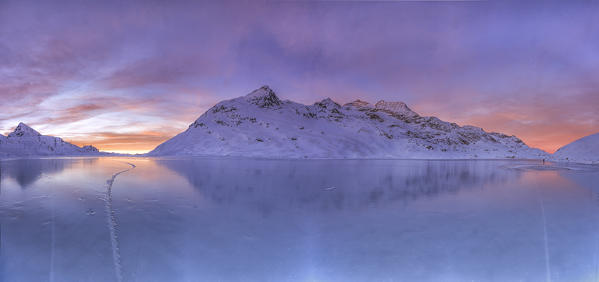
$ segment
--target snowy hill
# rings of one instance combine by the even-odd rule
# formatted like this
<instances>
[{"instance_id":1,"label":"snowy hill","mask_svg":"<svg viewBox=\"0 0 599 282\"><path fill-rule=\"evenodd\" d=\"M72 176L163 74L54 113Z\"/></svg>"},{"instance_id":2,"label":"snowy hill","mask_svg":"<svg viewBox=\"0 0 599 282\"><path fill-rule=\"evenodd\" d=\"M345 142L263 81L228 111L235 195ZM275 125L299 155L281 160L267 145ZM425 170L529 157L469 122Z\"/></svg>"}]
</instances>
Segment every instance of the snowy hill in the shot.
<instances>
[{"instance_id":1,"label":"snowy hill","mask_svg":"<svg viewBox=\"0 0 599 282\"><path fill-rule=\"evenodd\" d=\"M8 136L0 135L0 157L38 156L62 156L85 155L91 155L100 154L98 150L92 146L79 147L64 141L60 138L51 136L45 136L23 123L20 123L12 133L8 134Z\"/></svg>"},{"instance_id":2,"label":"snowy hill","mask_svg":"<svg viewBox=\"0 0 599 282\"><path fill-rule=\"evenodd\" d=\"M577 140L567 145L560 148L552 155L552 159L559 161L565 161L585 163L599 163L599 133L595 133L597 134L590 135Z\"/></svg>"},{"instance_id":3,"label":"snowy hill","mask_svg":"<svg viewBox=\"0 0 599 282\"><path fill-rule=\"evenodd\" d=\"M530 148L517 138L499 133L489 133L477 127L469 126L461 127L454 123L445 122L435 117L422 117L408 107L405 103L380 101L373 105L367 102L358 100L342 106L328 98L311 105L305 105L286 100L282 100L266 85L245 96L220 102L203 114L183 132L160 145L147 155L154 156L181 155L206 156L237 156L279 158L432 158L436 159L451 158L546 158L547 154L540 150Z\"/></svg>"}]
</instances>

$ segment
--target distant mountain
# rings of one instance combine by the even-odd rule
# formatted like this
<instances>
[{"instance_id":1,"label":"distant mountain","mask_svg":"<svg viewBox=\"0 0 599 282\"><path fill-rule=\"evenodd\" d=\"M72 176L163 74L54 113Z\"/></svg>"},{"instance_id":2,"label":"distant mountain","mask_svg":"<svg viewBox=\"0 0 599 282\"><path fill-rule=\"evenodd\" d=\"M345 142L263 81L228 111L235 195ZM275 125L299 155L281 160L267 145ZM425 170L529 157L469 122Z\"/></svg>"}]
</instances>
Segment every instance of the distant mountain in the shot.
<instances>
[{"instance_id":1,"label":"distant mountain","mask_svg":"<svg viewBox=\"0 0 599 282\"><path fill-rule=\"evenodd\" d=\"M328 98L311 105L305 105L286 100L282 100L266 85L245 96L220 102L203 114L183 132L155 148L147 155L154 156L181 155L206 156L237 156L279 158L430 158L434 159L481 158L546 158L547 154L541 150L530 148L518 138L499 133L489 133L480 128L472 126L459 126L454 123L445 122L435 117L424 117L411 110L405 103L380 101L373 105L365 101L357 100L342 106Z\"/></svg>"},{"instance_id":2,"label":"distant mountain","mask_svg":"<svg viewBox=\"0 0 599 282\"><path fill-rule=\"evenodd\" d=\"M79 147L70 143L64 141L60 138L51 136L42 135L34 129L23 123L19 123L15 130L7 136L0 135L0 157L36 156L63 156L86 155L91 155L100 154L97 148L90 146Z\"/></svg>"},{"instance_id":3,"label":"distant mountain","mask_svg":"<svg viewBox=\"0 0 599 282\"><path fill-rule=\"evenodd\" d=\"M585 163L599 163L599 133L595 133L597 134L590 135L577 140L564 146L559 149L552 155L552 159L559 161L565 161Z\"/></svg>"}]
</instances>

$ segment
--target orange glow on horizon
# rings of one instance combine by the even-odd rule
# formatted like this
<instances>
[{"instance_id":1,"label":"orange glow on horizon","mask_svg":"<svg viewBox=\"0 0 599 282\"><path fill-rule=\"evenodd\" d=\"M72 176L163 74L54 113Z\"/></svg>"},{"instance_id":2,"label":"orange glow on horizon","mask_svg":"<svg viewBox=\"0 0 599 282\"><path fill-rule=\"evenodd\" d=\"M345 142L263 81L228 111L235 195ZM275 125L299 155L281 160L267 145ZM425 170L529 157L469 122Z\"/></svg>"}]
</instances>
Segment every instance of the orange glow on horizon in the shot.
<instances>
[{"instance_id":1,"label":"orange glow on horizon","mask_svg":"<svg viewBox=\"0 0 599 282\"><path fill-rule=\"evenodd\" d=\"M78 146L93 145L101 151L128 154L141 154L149 152L162 143L176 135L158 135L154 132L150 133L131 134L131 137L124 136L114 137L106 137L105 135L95 136L91 135L89 139L65 140ZM514 135L521 139L530 147L537 148L547 152L552 153L561 147L585 136L595 133L588 130L581 129L580 132L574 133L567 135L561 135L555 134L546 139L539 137L539 133L532 130L528 130L521 132L511 132L490 126L482 126L484 130L494 132L501 132L510 135ZM475 124L473 123L463 123L466 124Z\"/></svg>"},{"instance_id":2,"label":"orange glow on horizon","mask_svg":"<svg viewBox=\"0 0 599 282\"><path fill-rule=\"evenodd\" d=\"M149 132L145 132L126 134L105 133L93 134L86 138L79 138L75 140L64 140L78 146L91 145L101 150L99 151L129 154L138 154L147 153L176 134L165 133L148 131Z\"/></svg>"}]
</instances>

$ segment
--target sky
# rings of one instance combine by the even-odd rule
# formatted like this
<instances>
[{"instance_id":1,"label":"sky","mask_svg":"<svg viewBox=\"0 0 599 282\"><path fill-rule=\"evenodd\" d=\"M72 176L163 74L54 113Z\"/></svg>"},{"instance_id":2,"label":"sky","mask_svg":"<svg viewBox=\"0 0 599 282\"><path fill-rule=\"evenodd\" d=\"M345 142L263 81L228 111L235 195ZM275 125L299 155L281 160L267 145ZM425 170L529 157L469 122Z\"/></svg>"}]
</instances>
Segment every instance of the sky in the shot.
<instances>
[{"instance_id":1,"label":"sky","mask_svg":"<svg viewBox=\"0 0 599 282\"><path fill-rule=\"evenodd\" d=\"M517 136L529 145L551 152L574 140L599 131L599 2L583 1L540 2L446 1L242 1L0 1L0 133L7 134L22 121L46 135L58 136L79 145L92 144L102 150L133 153L146 152L183 130L205 111L220 100L242 96L265 84L274 89L281 98L308 104L329 97L342 104L360 98L373 103L380 100L405 102L419 114Z\"/></svg>"}]
</instances>

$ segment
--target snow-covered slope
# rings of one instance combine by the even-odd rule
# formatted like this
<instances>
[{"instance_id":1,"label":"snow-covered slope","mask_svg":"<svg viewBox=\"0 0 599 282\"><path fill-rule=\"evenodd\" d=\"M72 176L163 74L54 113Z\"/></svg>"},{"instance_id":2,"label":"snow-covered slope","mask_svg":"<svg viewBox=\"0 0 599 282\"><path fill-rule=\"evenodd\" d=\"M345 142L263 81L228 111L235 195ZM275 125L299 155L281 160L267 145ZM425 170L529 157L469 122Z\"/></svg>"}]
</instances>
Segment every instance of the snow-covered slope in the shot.
<instances>
[{"instance_id":1,"label":"snow-covered slope","mask_svg":"<svg viewBox=\"0 0 599 282\"><path fill-rule=\"evenodd\" d=\"M435 117L423 117L414 112L405 103L380 101L374 105L358 100L342 106L328 98L312 105L305 105L286 100L282 102L270 87L264 86L245 96L219 103L200 116L187 130L160 145L147 155L154 156L176 155L215 156L238 156L280 158L481 158L546 158L547 154L540 150L530 148L517 138L499 133L489 133L477 127L469 126L461 127L454 123L445 122Z\"/></svg>"},{"instance_id":2,"label":"snow-covered slope","mask_svg":"<svg viewBox=\"0 0 599 282\"><path fill-rule=\"evenodd\" d=\"M559 161L565 161L585 163L599 163L599 133L595 133L597 134L590 135L577 140L564 146L559 149L552 155L552 159Z\"/></svg>"},{"instance_id":3,"label":"snow-covered slope","mask_svg":"<svg viewBox=\"0 0 599 282\"><path fill-rule=\"evenodd\" d=\"M36 156L49 156L88 155L92 155L99 154L99 150L92 146L79 147L64 141L60 138L51 136L45 136L23 123L20 123L12 133L8 134L8 136L0 135L0 157Z\"/></svg>"}]
</instances>

